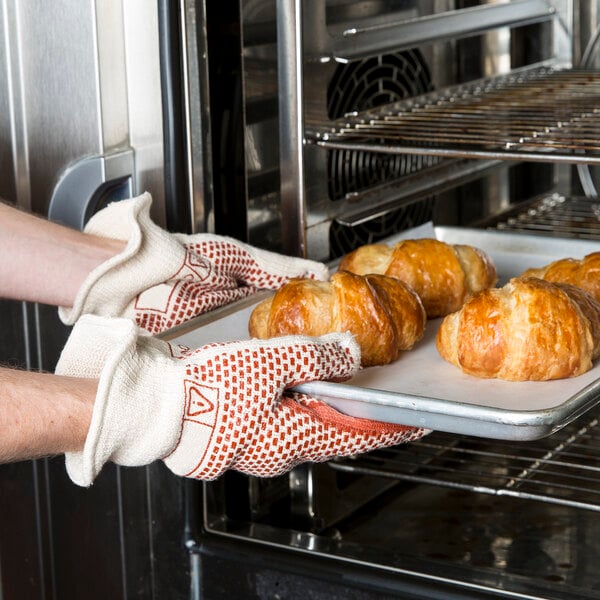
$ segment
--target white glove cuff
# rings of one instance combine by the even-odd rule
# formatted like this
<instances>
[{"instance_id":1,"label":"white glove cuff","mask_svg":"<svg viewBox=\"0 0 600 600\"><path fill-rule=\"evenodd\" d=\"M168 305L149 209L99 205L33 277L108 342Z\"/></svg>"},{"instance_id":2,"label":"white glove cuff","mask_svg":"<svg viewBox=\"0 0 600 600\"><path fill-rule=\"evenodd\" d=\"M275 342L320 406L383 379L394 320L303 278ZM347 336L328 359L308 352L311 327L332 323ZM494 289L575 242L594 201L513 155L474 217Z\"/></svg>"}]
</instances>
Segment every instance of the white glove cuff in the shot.
<instances>
[{"instance_id":1,"label":"white glove cuff","mask_svg":"<svg viewBox=\"0 0 600 600\"><path fill-rule=\"evenodd\" d=\"M254 247L230 237L213 234L196 234L192 235L180 234L173 234L184 244L192 244L200 238L207 242L213 241L219 243L225 241L244 249L256 262L261 270L272 275L288 278L312 276L316 279L324 281L329 278L329 270L327 266L320 262L307 259L287 256Z\"/></svg>"},{"instance_id":2,"label":"white glove cuff","mask_svg":"<svg viewBox=\"0 0 600 600\"><path fill-rule=\"evenodd\" d=\"M64 324L71 325L83 314L94 314L104 316L125 316L128 308L136 297L144 290L164 282L173 277L185 260L185 249L175 238L155 224L150 217L151 196L146 193L138 197L113 203L92 217L85 228L84 232L103 237L128 241L126 248L119 254L101 264L88 275L78 292L72 308L59 308L59 315Z\"/></svg>"},{"instance_id":3,"label":"white glove cuff","mask_svg":"<svg viewBox=\"0 0 600 600\"><path fill-rule=\"evenodd\" d=\"M302 258L290 257L272 252L256 248L245 244L241 244L256 261L263 270L276 275L282 275L288 278L313 276L316 280L326 281L329 277L329 268L323 263Z\"/></svg>"},{"instance_id":4,"label":"white glove cuff","mask_svg":"<svg viewBox=\"0 0 600 600\"><path fill-rule=\"evenodd\" d=\"M99 383L90 428L82 451L66 453L66 465L68 474L75 483L82 486L90 486L105 463L111 461L124 466L146 465L170 453L175 446L180 435L183 410L181 383L178 367L165 351L168 345L149 336L140 336L138 328L128 319L108 319L85 314L76 324L62 353L56 369L56 374L76 377L99 378Z\"/></svg>"}]
</instances>

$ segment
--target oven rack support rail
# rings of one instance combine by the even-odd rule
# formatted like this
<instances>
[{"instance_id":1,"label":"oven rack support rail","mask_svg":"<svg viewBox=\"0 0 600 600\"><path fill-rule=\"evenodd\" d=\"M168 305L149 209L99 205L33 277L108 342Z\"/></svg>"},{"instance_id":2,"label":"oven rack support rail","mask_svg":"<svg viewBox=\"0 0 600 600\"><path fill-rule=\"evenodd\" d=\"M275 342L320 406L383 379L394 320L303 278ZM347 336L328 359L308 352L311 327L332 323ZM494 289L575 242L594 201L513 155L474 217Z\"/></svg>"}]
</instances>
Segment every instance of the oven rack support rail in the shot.
<instances>
[{"instance_id":1,"label":"oven rack support rail","mask_svg":"<svg viewBox=\"0 0 600 600\"><path fill-rule=\"evenodd\" d=\"M453 87L360 113L355 113L327 124L306 124L306 141L325 148L397 154L416 154L449 158L485 159L600 165L600 70L574 69L540 66L498 77Z\"/></svg>"},{"instance_id":2,"label":"oven rack support rail","mask_svg":"<svg viewBox=\"0 0 600 600\"><path fill-rule=\"evenodd\" d=\"M454 40L487 32L499 28L529 25L550 20L556 17L556 10L545 0L513 0L509 3L489 4L464 8L456 8L450 12L438 13L425 17L400 20L391 19L383 23L364 25L346 26L340 31L333 33L330 56L317 56L318 60L325 61L331 58L337 62L346 63L356 59L414 47L444 40Z\"/></svg>"}]
</instances>

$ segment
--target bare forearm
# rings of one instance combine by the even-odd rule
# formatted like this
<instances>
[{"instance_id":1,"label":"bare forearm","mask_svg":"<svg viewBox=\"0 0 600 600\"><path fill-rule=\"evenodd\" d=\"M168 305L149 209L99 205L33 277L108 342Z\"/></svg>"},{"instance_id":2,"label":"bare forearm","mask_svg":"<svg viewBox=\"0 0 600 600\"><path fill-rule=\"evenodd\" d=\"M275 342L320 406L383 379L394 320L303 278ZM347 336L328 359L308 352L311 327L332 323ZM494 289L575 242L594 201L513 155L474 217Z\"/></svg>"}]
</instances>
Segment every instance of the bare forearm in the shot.
<instances>
[{"instance_id":1,"label":"bare forearm","mask_svg":"<svg viewBox=\"0 0 600 600\"><path fill-rule=\"evenodd\" d=\"M92 379L75 378L10 369L0 367L0 463L38 458L82 449L90 424L97 387L97 381Z\"/></svg>"},{"instance_id":2,"label":"bare forearm","mask_svg":"<svg viewBox=\"0 0 600 600\"><path fill-rule=\"evenodd\" d=\"M0 297L38 302L58 306L71 306L82 283L88 274L96 267L122 250L126 242L93 236L77 231L18 210L8 205L0 204Z\"/></svg>"}]
</instances>

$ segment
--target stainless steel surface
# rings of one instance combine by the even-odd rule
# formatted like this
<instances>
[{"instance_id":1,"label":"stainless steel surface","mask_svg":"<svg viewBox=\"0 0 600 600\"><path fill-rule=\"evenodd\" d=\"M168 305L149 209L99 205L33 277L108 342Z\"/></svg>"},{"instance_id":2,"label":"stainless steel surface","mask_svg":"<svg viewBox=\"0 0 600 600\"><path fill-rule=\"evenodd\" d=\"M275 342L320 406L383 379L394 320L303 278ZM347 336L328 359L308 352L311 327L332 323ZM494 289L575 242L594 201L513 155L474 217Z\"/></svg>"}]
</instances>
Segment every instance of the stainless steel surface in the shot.
<instances>
[{"instance_id":1,"label":"stainless steel surface","mask_svg":"<svg viewBox=\"0 0 600 600\"><path fill-rule=\"evenodd\" d=\"M71 164L58 181L53 191L48 208L48 218L77 229L83 229L88 220L92 215L110 202L132 197L133 193L134 156L131 148L115 154L84 158Z\"/></svg>"},{"instance_id":2,"label":"stainless steel surface","mask_svg":"<svg viewBox=\"0 0 600 600\"><path fill-rule=\"evenodd\" d=\"M346 226L353 227L370 221L389 212L391 207L396 208L402 205L402 199L407 203L412 203L416 200L440 193L477 178L498 166L498 161L478 161L448 160L412 173L408 173L400 180L393 183L382 183L360 192L348 192L345 197L347 201L336 216L335 221Z\"/></svg>"},{"instance_id":3,"label":"stainless steel surface","mask_svg":"<svg viewBox=\"0 0 600 600\"><path fill-rule=\"evenodd\" d=\"M30 0L18 1L6 0L1 4L0 21L4 61L1 66L5 85L0 93L2 105L8 109L0 118L2 131L9 134L0 141L3 173L8 177L1 193L20 206L45 214L56 185L61 177L82 158L103 157L130 151L135 153L133 191L149 190L157 200L153 215L158 222L164 222L162 176L162 115L156 8L141 0L107 2L102 0L85 2L65 0L50 4Z\"/></svg>"},{"instance_id":4,"label":"stainless steel surface","mask_svg":"<svg viewBox=\"0 0 600 600\"><path fill-rule=\"evenodd\" d=\"M161 76L158 33L158 17L156 6L143 0L121 0L123 15L123 31L111 27L108 32L124 36L126 75L127 88L122 92L127 96L128 145L133 149L135 157L134 186L134 193L150 192L154 200L152 211L153 219L160 224L165 225L163 153L163 110L161 98ZM115 91L103 87L100 101L104 102L104 95ZM127 138L120 143L127 143Z\"/></svg>"},{"instance_id":5,"label":"stainless steel surface","mask_svg":"<svg viewBox=\"0 0 600 600\"><path fill-rule=\"evenodd\" d=\"M303 149L304 137L304 82L303 69L304 61L302 37L303 31L302 0L277 0L278 72L279 98L279 137L281 210L284 217L282 221L282 250L289 255L305 256L307 251L306 242L306 219L304 153Z\"/></svg>"},{"instance_id":6,"label":"stainless steel surface","mask_svg":"<svg viewBox=\"0 0 600 600\"><path fill-rule=\"evenodd\" d=\"M600 163L600 121L596 108L600 92L600 71L562 70L542 68L449 89L440 94L434 94L341 119L332 128L325 127L308 134L314 142L324 147L343 147L384 152L412 152L449 157L509 159L547 162Z\"/></svg>"},{"instance_id":7,"label":"stainless steel surface","mask_svg":"<svg viewBox=\"0 0 600 600\"><path fill-rule=\"evenodd\" d=\"M183 71L183 97L187 136L187 165L191 227L191 232L214 232L215 228L213 176L213 161L211 136L212 132L210 118L210 101L208 85L208 64L206 18L206 8L204 3L193 0L180 0L182 22L181 26Z\"/></svg>"},{"instance_id":8,"label":"stainless steel surface","mask_svg":"<svg viewBox=\"0 0 600 600\"><path fill-rule=\"evenodd\" d=\"M2 2L0 14L0 33L6 43L0 45L0 68L6 85L0 86L0 112L3 116L0 120L0 167L4 173L0 180L0 198L16 201L16 189L20 192L20 205L27 209L31 208L31 196L27 140L24 134L26 125L25 102L22 80L18 76L22 62L21 50L18 42L18 12L14 3Z\"/></svg>"},{"instance_id":9,"label":"stainless steel surface","mask_svg":"<svg viewBox=\"0 0 600 600\"><path fill-rule=\"evenodd\" d=\"M354 512L324 529L315 531L294 526L282 527L260 520L254 522L225 518L209 519L206 524L209 531L238 541L252 539L260 544L340 561L350 569L361 564L401 575L411 575L441 586L454 580L461 598L494 590L500 597L550 599L596 598L599 582L597 571L599 508L597 415L588 425L570 427L552 438L531 444L506 444L435 433L417 443L320 465L339 477L332 477L327 488L314 487L315 493L332 494L345 509L352 505L352 498L342 495L349 482L397 482L397 486L368 505L354 504Z\"/></svg>"},{"instance_id":10,"label":"stainless steel surface","mask_svg":"<svg viewBox=\"0 0 600 600\"><path fill-rule=\"evenodd\" d=\"M596 406L600 400L600 379L597 370L581 381L581 387L564 396L563 404L527 410L504 409L500 401L492 406L458 401L442 393L422 395L402 392L406 379L395 379L395 390L384 389L390 385L378 382L376 377L370 388L359 376L355 384L339 385L317 382L303 384L293 389L322 400L344 414L386 422L484 438L520 441L530 441L550 436ZM506 385L504 399L517 397L526 404L527 398L539 399L534 389L524 390L522 386L512 388ZM475 398L486 398L484 386L471 386L465 384L465 397L472 398L473 387L480 395ZM429 371L437 371L435 363L429 363Z\"/></svg>"},{"instance_id":11,"label":"stainless steel surface","mask_svg":"<svg viewBox=\"0 0 600 600\"><path fill-rule=\"evenodd\" d=\"M392 18L387 23L364 27L358 26L345 29L333 40L333 58L340 62L346 62L367 56L376 55L395 50L410 48L447 39L454 39L483 33L498 28L530 24L550 19L554 16L555 10L552 5L544 0L519 0L501 4L488 4L471 8L464 8L419 18L396 21Z\"/></svg>"},{"instance_id":12,"label":"stainless steel surface","mask_svg":"<svg viewBox=\"0 0 600 600\"><path fill-rule=\"evenodd\" d=\"M597 0L574 0L572 13L573 29L573 35L571 41L574 65L596 66L600 66L597 61L598 57L593 48L594 43L593 40L597 29L599 12L600 7ZM594 56L590 56L593 52Z\"/></svg>"},{"instance_id":13,"label":"stainless steel surface","mask_svg":"<svg viewBox=\"0 0 600 600\"><path fill-rule=\"evenodd\" d=\"M9 136L3 139L2 145L12 142L12 151L17 160L13 165L16 171L14 191L8 199L23 207L36 209L48 201L56 175L71 161L83 155L97 154L101 151L98 133L101 127L95 86L82 85L89 77L89 73L97 73L97 58L91 41L96 37L93 28L95 12L93 3L78 3L79 11L66 10L67 2L52 6L44 13L44 8L35 2L3 2L1 15L4 46L10 53L9 69L4 80L9 84L2 89L9 94L9 106L12 112L3 115L2 119L10 118L12 122ZM48 135L48 129L33 127L33 123L52 123L53 135ZM69 44L64 43L65 35L69 40ZM53 108L58 109L48 118ZM47 79L47 73L54 75Z\"/></svg>"}]
</instances>

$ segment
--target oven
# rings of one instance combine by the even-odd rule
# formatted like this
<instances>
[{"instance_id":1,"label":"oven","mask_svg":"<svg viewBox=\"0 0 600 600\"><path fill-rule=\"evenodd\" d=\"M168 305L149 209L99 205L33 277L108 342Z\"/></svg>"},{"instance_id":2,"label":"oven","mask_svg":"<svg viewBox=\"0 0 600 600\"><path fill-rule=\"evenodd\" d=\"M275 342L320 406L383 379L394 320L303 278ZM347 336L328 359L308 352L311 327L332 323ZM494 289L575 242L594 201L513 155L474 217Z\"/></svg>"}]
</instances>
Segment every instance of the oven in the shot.
<instances>
[{"instance_id":1,"label":"oven","mask_svg":"<svg viewBox=\"0 0 600 600\"><path fill-rule=\"evenodd\" d=\"M390 238L421 225L526 236L550 245L560 240L600 241L600 204L597 198L600 78L597 69L599 8L596 2L571 0L472 1L468 0L235 0L148 2L90 2L90 31L77 42L92 50L93 90L84 121L91 130L62 147L62 161L50 166L33 148L36 118L44 122L40 104L27 103L27 78L13 76L35 44L19 46L23 56L3 56L17 85L5 97L12 119L11 173L2 195L77 227L106 202L149 188L156 200L155 217L169 229L229 234L264 248L332 263L356 246ZM92 488L80 491L67 480L60 458L1 467L3 514L0 518L0 568L3 598L303 598L385 599L510 598L586 599L599 597L600 507L598 410L593 409L538 440L515 441L436 431L419 442L348 459L301 466L281 478L261 479L230 473L210 484L175 478L159 463L144 469L106 468ZM51 368L67 332L45 307L8 304L15 342L2 355L29 368ZM22 33L25 18L45 30L34 16L36 2L26 2L29 12L5 1L2 14L3 34ZM72 2L63 1L57 23L77 14ZM117 23L123 34L116 42L105 35ZM102 106L95 127L88 126L93 107ZM110 89L120 89L128 101L111 99ZM22 148L29 147L29 163L22 161ZM82 66L81 54L68 71ZM30 174L36 164L43 177Z\"/></svg>"},{"instance_id":2,"label":"oven","mask_svg":"<svg viewBox=\"0 0 600 600\"><path fill-rule=\"evenodd\" d=\"M371 243L430 221L440 226L465 227L541 236L597 240L600 230L593 150L582 140L595 126L580 120L592 114L595 92L587 69L594 67L596 6L588 3L486 2L243 2L238 23L244 133L240 160L244 173L248 239L284 251L332 261L360 244ZM414 444L320 465L305 465L276 480L249 479L232 474L204 487L203 528L219 547L202 572L208 588L235 594L238 578L228 588L216 566L239 543L238 566L249 579L246 596L300 598L310 590L324 598L481 598L485 597L592 598L600 594L594 572L598 485L593 474L596 414L592 411L554 434L537 441L516 442L437 432ZM247 553L257 554L258 566L247 567Z\"/></svg>"}]
</instances>

